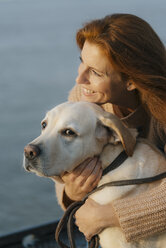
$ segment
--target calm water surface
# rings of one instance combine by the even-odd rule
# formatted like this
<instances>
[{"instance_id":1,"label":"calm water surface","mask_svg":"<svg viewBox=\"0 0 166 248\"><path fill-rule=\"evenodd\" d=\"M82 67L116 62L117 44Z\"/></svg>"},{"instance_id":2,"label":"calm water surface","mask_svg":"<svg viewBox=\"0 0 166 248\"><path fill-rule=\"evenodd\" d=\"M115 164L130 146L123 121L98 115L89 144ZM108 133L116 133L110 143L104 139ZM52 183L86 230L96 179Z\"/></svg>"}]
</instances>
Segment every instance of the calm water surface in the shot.
<instances>
[{"instance_id":1,"label":"calm water surface","mask_svg":"<svg viewBox=\"0 0 166 248\"><path fill-rule=\"evenodd\" d=\"M79 52L75 44L75 33L81 24L94 18L102 17L108 14L118 12L126 12L135 14L145 19L150 23L160 36L163 41L166 42L165 22L166 24L166 5L165 0L138 0L127 0L123 1L119 0L41 0L0 0L0 100L0 165L1 169L0 174L0 235L2 235L25 228L55 220L61 216L62 212L56 201L53 182L45 178L40 178L30 173L25 172L22 167L23 149L25 145L40 133L40 122L44 116L45 112L54 106L66 100L69 91L74 84L79 62Z\"/></svg>"}]
</instances>

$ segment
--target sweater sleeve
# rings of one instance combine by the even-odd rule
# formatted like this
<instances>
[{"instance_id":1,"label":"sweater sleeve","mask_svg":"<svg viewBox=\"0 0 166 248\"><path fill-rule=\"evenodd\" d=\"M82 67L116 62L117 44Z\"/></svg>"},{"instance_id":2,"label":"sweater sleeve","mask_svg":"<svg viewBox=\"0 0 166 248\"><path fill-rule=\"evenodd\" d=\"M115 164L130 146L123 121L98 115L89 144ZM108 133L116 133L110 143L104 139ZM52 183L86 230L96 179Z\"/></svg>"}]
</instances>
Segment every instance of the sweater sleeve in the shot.
<instances>
[{"instance_id":1,"label":"sweater sleeve","mask_svg":"<svg viewBox=\"0 0 166 248\"><path fill-rule=\"evenodd\" d=\"M129 242L134 241L166 231L166 179L164 179L160 185L156 187L151 190L139 195L139 196L123 199L116 200L113 202L113 206L118 217L122 230L125 235L127 241Z\"/></svg>"},{"instance_id":2,"label":"sweater sleeve","mask_svg":"<svg viewBox=\"0 0 166 248\"><path fill-rule=\"evenodd\" d=\"M75 85L69 93L68 100L74 102L80 101L81 99L81 90L80 85Z\"/></svg>"},{"instance_id":3,"label":"sweater sleeve","mask_svg":"<svg viewBox=\"0 0 166 248\"><path fill-rule=\"evenodd\" d=\"M120 224L126 237L127 241L133 241L157 234L166 231L166 178L160 184L152 189L134 197L128 198L130 199L116 200L113 204L116 212L119 217ZM152 118L151 126L151 130L149 134L149 138L161 151L166 153L166 126L163 125L156 120Z\"/></svg>"}]
</instances>

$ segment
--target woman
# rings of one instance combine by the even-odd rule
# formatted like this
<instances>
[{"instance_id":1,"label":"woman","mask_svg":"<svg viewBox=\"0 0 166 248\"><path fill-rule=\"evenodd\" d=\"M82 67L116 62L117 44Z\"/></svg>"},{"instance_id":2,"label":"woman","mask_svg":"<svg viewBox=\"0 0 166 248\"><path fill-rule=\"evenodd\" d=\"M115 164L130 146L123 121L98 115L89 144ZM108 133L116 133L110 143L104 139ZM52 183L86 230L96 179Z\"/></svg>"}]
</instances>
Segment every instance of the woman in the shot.
<instances>
[{"instance_id":1,"label":"woman","mask_svg":"<svg viewBox=\"0 0 166 248\"><path fill-rule=\"evenodd\" d=\"M165 48L157 35L153 30L150 25L143 20L133 15L127 14L115 14L86 24L78 31L76 37L78 46L81 50L81 63L78 71L77 84L70 94L69 99L73 101L83 100L99 104L107 111L115 113L119 117L120 117L126 126L137 128L141 137L149 137L163 153L166 153L166 55ZM159 186L152 190L130 199L116 200L112 204L102 205L98 204L92 200L88 199L85 203L76 213L76 223L87 239L88 240L103 229L109 226L117 226L121 227L128 241L140 239L154 234L166 230L166 178ZM67 173L62 177L64 185L57 185L57 194L61 205L65 208L72 202L80 200L98 184L102 173L100 161L96 158L85 161L71 173ZM149 133L150 125L150 115L152 116L151 126L151 130Z\"/></svg>"}]
</instances>

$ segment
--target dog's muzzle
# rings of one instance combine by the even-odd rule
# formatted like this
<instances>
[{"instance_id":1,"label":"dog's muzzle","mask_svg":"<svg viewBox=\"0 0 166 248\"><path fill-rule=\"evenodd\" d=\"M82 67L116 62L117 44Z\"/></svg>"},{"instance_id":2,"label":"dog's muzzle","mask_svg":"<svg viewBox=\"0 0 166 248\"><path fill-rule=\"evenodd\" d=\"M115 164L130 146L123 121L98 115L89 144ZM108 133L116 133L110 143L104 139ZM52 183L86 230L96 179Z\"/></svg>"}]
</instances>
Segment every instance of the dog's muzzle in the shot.
<instances>
[{"instance_id":1,"label":"dog's muzzle","mask_svg":"<svg viewBox=\"0 0 166 248\"><path fill-rule=\"evenodd\" d=\"M40 155L41 151L39 147L39 146L32 144L27 144L29 145L25 146L24 150L24 154L27 160L30 162L34 160ZM26 162L25 166L27 170L30 170L29 166L31 166L27 163Z\"/></svg>"}]
</instances>

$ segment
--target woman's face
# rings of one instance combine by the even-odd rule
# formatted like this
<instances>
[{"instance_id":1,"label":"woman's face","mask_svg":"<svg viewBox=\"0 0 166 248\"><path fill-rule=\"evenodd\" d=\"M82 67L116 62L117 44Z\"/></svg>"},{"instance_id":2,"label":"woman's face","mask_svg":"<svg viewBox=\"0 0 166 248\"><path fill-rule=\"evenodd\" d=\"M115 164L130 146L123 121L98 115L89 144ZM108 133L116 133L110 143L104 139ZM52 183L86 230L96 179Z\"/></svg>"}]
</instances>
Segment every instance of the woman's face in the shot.
<instances>
[{"instance_id":1,"label":"woman's face","mask_svg":"<svg viewBox=\"0 0 166 248\"><path fill-rule=\"evenodd\" d=\"M81 100L91 102L98 103L100 104L110 102L114 104L119 104L120 98L122 98L124 93L126 91L126 83L123 82L119 74L112 67L110 62L107 57L104 53L101 48L99 48L96 44L85 41L83 48L81 52L81 63L78 69L78 75L76 79L76 83L81 85Z\"/></svg>"}]
</instances>

